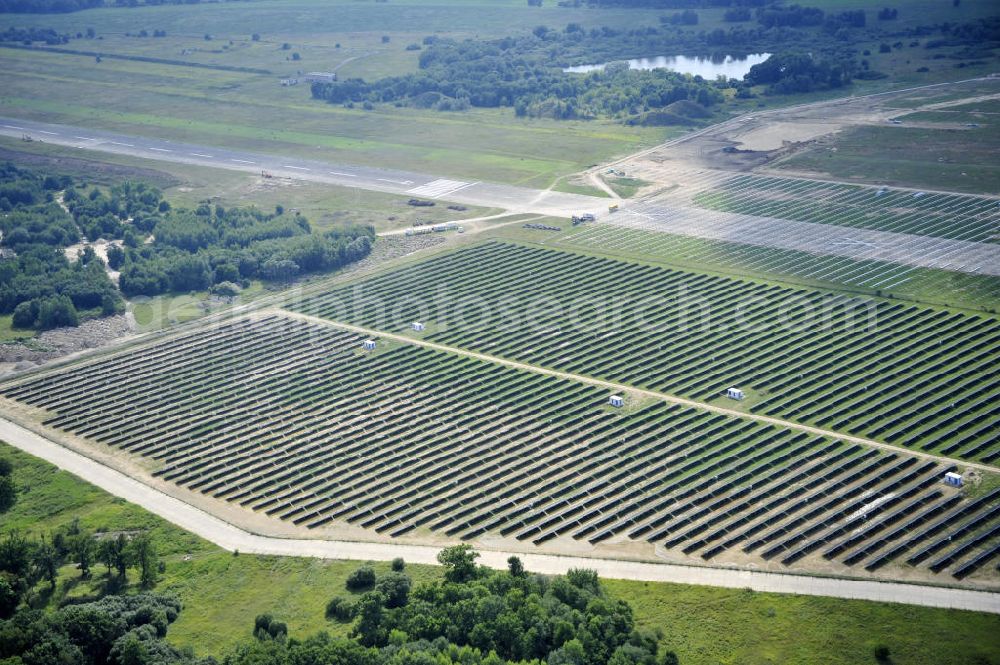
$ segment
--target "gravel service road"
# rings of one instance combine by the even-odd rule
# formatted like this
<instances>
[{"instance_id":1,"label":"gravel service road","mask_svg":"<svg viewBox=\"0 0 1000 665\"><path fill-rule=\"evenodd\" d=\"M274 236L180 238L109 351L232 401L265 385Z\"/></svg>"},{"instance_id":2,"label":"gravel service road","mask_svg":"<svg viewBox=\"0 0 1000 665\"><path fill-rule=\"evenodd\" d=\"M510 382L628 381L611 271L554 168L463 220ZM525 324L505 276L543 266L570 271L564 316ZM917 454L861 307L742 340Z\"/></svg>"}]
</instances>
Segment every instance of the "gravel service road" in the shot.
<instances>
[{"instance_id":1,"label":"gravel service road","mask_svg":"<svg viewBox=\"0 0 1000 665\"><path fill-rule=\"evenodd\" d=\"M0 418L0 439L141 507L229 551L238 550L243 553L336 559L387 561L400 556L413 563L435 564L438 548L425 546L267 537L247 532L182 501L178 500L85 456L65 448L5 419ZM792 575L776 573L539 554L516 553L531 571L548 574L560 574L573 567L584 567L596 570L603 577L610 578L706 585L729 588L750 588L757 591L813 595L960 609L1000 614L1000 593L920 585ZM481 562L490 567L503 568L512 552L482 550Z\"/></svg>"}]
</instances>

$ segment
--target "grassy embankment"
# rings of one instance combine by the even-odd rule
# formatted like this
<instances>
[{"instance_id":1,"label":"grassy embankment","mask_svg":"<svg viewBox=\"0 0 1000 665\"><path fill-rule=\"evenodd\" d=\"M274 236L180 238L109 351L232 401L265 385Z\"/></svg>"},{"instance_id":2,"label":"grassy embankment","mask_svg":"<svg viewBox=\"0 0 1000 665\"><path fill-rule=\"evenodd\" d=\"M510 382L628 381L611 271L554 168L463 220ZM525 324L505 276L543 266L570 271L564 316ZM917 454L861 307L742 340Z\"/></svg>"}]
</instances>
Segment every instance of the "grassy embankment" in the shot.
<instances>
[{"instance_id":1,"label":"grassy embankment","mask_svg":"<svg viewBox=\"0 0 1000 665\"><path fill-rule=\"evenodd\" d=\"M877 644L889 645L896 665L1000 662L1000 616L911 606L656 583L605 580L607 591L632 603L638 625L664 630L663 647L676 650L685 665L728 663L822 663L852 665L874 661L871 654ZM193 646L199 654L217 655L241 639L248 638L255 614L269 612L288 623L293 636L323 630L345 635L349 627L323 620L325 601L343 591L344 580L358 562L233 555L40 460L0 443L0 456L13 460L20 493L16 507L0 518L0 534L13 530L32 533L49 532L79 518L85 529L105 531L150 530L167 568L156 589L177 594L185 604L179 619L170 629L169 638L176 644ZM61 570L57 590L51 597L36 596L51 608L68 597L86 596L99 591L104 569L98 566L91 582L79 582L76 571L69 564ZM416 580L437 578L440 568L414 565L406 569ZM387 564L377 564L377 570L387 570Z\"/></svg>"}]
</instances>

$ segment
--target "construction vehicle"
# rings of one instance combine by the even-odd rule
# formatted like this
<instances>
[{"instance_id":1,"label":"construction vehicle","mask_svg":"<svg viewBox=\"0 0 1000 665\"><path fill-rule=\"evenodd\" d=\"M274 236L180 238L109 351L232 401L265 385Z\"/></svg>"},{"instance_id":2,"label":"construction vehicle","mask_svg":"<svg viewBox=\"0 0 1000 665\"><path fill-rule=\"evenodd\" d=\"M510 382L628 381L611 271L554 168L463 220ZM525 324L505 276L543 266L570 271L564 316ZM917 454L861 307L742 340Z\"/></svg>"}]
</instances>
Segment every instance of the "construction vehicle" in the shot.
<instances>
[{"instance_id":1,"label":"construction vehicle","mask_svg":"<svg viewBox=\"0 0 1000 665\"><path fill-rule=\"evenodd\" d=\"M31 136L26 134L22 134L22 136L21 140L25 142L33 142L34 140Z\"/></svg>"},{"instance_id":2,"label":"construction vehicle","mask_svg":"<svg viewBox=\"0 0 1000 665\"><path fill-rule=\"evenodd\" d=\"M618 204L610 204L608 208L609 212L612 213L616 212L620 209Z\"/></svg>"},{"instance_id":3,"label":"construction vehicle","mask_svg":"<svg viewBox=\"0 0 1000 665\"><path fill-rule=\"evenodd\" d=\"M270 179L274 177L272 173L262 170L261 173L261 177L265 179Z\"/></svg>"},{"instance_id":4,"label":"construction vehicle","mask_svg":"<svg viewBox=\"0 0 1000 665\"><path fill-rule=\"evenodd\" d=\"M590 213L585 213L580 215L574 215L571 217L571 221L574 226L587 222L595 221L595 216Z\"/></svg>"}]
</instances>

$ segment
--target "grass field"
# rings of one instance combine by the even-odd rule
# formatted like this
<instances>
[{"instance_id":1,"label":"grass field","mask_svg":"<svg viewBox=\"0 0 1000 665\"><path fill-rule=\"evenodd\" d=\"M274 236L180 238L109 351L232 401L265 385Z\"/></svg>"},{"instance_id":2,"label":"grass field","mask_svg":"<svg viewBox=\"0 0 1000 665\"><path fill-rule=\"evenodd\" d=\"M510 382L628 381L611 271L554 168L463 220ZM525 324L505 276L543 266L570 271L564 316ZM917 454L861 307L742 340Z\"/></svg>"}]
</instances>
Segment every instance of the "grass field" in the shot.
<instances>
[{"instance_id":1,"label":"grass field","mask_svg":"<svg viewBox=\"0 0 1000 665\"><path fill-rule=\"evenodd\" d=\"M685 665L814 663L818 653L828 665L854 665L871 662L875 645L889 645L896 665L964 665L977 662L1000 662L1000 646L994 638L1000 628L1000 616L948 610L804 596L794 596L682 585L605 580L607 591L632 603L638 624L664 633L662 647L676 650ZM37 534L68 525L77 515L87 529L108 531L149 529L167 566L157 590L176 593L185 605L177 622L170 627L169 640L178 645L195 647L198 654L217 656L240 639L248 639L254 616L268 611L287 623L294 637L322 630L343 635L348 627L322 619L326 600L342 592L345 579L358 563L229 554L40 460L0 443L0 457L12 459L21 492L19 503L0 520L0 534L14 529ZM63 569L56 594L48 601L52 607L66 598L84 596L96 590L90 583L75 583L76 572L69 565ZM415 579L432 579L441 574L439 568L411 565L406 570ZM92 584L101 584L99 573ZM380 572L386 564L375 564Z\"/></svg>"},{"instance_id":2,"label":"grass field","mask_svg":"<svg viewBox=\"0 0 1000 665\"><path fill-rule=\"evenodd\" d=\"M0 49L0 60L6 68L0 102L0 113L178 140L349 163L381 166L546 188L560 177L604 160L649 146L677 133L675 129L632 128L609 122L517 120L511 111L482 109L453 114L386 107L370 111L343 108L311 100L307 86L281 88L275 77L108 59L96 66L92 57Z\"/></svg>"},{"instance_id":3,"label":"grass field","mask_svg":"<svg viewBox=\"0 0 1000 665\"><path fill-rule=\"evenodd\" d=\"M855 179L882 184L994 195L1000 188L1000 168L994 158L1000 148L1000 125L994 116L970 111L964 113L939 111L902 115L903 126L863 126L850 128L831 137L821 139L812 147L776 164L777 168L817 173L848 181ZM949 123L950 127L907 127L905 122ZM978 127L964 127L964 123L977 123Z\"/></svg>"},{"instance_id":4,"label":"grass field","mask_svg":"<svg viewBox=\"0 0 1000 665\"><path fill-rule=\"evenodd\" d=\"M81 55L0 47L3 71L0 113L174 139L363 164L389 166L437 174L547 188L563 176L679 135L680 129L634 128L607 121L569 122L515 119L511 109L477 110L452 114L381 106L372 111L331 106L311 99L307 85L281 87L277 79L308 71L336 69L341 76L371 78L415 72L419 51L406 50L425 36L494 37L525 33L540 24L560 29L572 21L588 28L604 26L620 29L659 24L660 10L527 7L522 3L470 0L448 3L413 0L397 3L302 0L268 0L249 4L205 3L178 11L170 6L92 10L65 15L0 15L0 27L42 25L73 34L96 28L99 39L74 39L65 48L79 50ZM890 71L894 79L856 83L852 93L871 92L892 86L936 82L987 73L988 64L956 71L952 61L932 61L929 73L915 75L907 61L928 55L919 48L907 47L886 57L871 55L873 67ZM920 0L909 4L893 27L903 29L925 21L967 20L992 13L990 2L968 0L955 10L936 0ZM761 97L733 107L733 111L802 102L805 97ZM699 29L728 28L721 8L699 10ZM138 37L140 31L166 30L166 38ZM831 10L863 4L829 2ZM153 58L174 63L140 61L135 58ZM259 72L235 71L231 68L251 68Z\"/></svg>"},{"instance_id":5,"label":"grass field","mask_svg":"<svg viewBox=\"0 0 1000 665\"><path fill-rule=\"evenodd\" d=\"M32 336L30 332L14 329L12 326L12 315L0 315L0 343L5 342L21 340Z\"/></svg>"},{"instance_id":6,"label":"grass field","mask_svg":"<svg viewBox=\"0 0 1000 665\"><path fill-rule=\"evenodd\" d=\"M42 143L27 143L0 136L0 161L10 161L26 167L69 175L81 182L103 185L117 184L124 180L140 180L163 190L165 198L175 207L194 208L203 201L208 200L226 207L253 206L269 211L279 204L288 209L298 209L319 232L344 222L371 224L380 232L420 224L453 221L493 214L499 210L467 205L464 210L450 208L445 201L433 207L414 207L406 204L409 197L365 190L284 178L263 179L256 174L81 150L74 150Z\"/></svg>"}]
</instances>

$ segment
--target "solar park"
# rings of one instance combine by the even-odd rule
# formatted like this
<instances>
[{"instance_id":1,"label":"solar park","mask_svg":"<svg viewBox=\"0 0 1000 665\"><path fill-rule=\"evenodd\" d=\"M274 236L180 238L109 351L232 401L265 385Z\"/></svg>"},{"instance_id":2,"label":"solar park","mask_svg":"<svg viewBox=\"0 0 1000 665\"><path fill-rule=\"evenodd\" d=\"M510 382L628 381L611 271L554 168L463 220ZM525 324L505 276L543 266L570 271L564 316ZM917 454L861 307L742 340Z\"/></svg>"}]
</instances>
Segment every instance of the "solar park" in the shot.
<instances>
[{"instance_id":1,"label":"solar park","mask_svg":"<svg viewBox=\"0 0 1000 665\"><path fill-rule=\"evenodd\" d=\"M974 307L993 308L1000 299L1000 277L914 266L872 259L854 259L836 255L699 238L647 229L622 227L614 223L580 227L554 241L556 246L593 252L611 253L720 272L758 275L762 277L795 278L808 284L854 287L875 294L890 293L948 303L962 302Z\"/></svg>"},{"instance_id":2,"label":"solar park","mask_svg":"<svg viewBox=\"0 0 1000 665\"><path fill-rule=\"evenodd\" d=\"M459 539L511 549L742 566L771 565L806 572L995 583L1000 549L1000 417L1000 277L954 262L993 254L1000 208L992 198L707 171L665 199L636 201L618 214L527 243L497 239L468 243L364 277L336 281L280 308L172 334L130 349L0 384L0 397L30 409L49 431L146 459L155 477L209 500L305 533L425 543ZM886 242L922 257L922 266L882 260L877 247ZM816 239L853 246L826 254L815 251ZM971 486L949 486L942 479L971 470ZM773 235L789 233L814 242L776 241Z\"/></svg>"},{"instance_id":3,"label":"solar park","mask_svg":"<svg viewBox=\"0 0 1000 665\"><path fill-rule=\"evenodd\" d=\"M745 276L754 275L823 287L844 288L876 295L895 295L926 302L992 311L1000 299L1000 277L992 267L1000 258L1000 202L990 197L817 181L806 179L706 171L684 180L684 186L636 203L604 223L579 227L560 237L542 243Z\"/></svg>"},{"instance_id":4,"label":"solar park","mask_svg":"<svg viewBox=\"0 0 1000 665\"><path fill-rule=\"evenodd\" d=\"M739 175L726 179L696 195L693 200L695 204L708 209L826 224L975 242L996 242L1000 223L1000 207L995 199L972 195L932 192L754 175Z\"/></svg>"},{"instance_id":5,"label":"solar park","mask_svg":"<svg viewBox=\"0 0 1000 665\"><path fill-rule=\"evenodd\" d=\"M970 496L940 481L956 465L656 400L639 400L623 409L610 408L606 388L413 345L376 339L377 351L362 351L363 335L281 313L269 313L197 330L1 387L3 396L42 411L45 426L152 460L157 476L185 488L315 531L341 521L387 537L503 538L527 548L654 547L669 559L719 563L774 562L808 569L826 565L878 573L903 566L954 580L989 573L1000 548L1000 487ZM493 244L477 252L522 251Z\"/></svg>"},{"instance_id":6,"label":"solar park","mask_svg":"<svg viewBox=\"0 0 1000 665\"><path fill-rule=\"evenodd\" d=\"M1000 327L995 318L877 300L719 277L566 252L495 242L442 256L303 301L295 307L308 315L342 317L354 324L395 332L405 330L411 320L435 319L424 302L412 295L447 290L456 311L464 304L491 303L507 317L531 324L508 326L498 317L432 329L423 336L427 341L702 401L717 401L730 383L755 391L747 402L751 411L943 455L993 464L1000 458L1000 434L995 425L1000 409ZM575 301L589 304L572 312L550 310L551 304L566 308Z\"/></svg>"}]
</instances>

